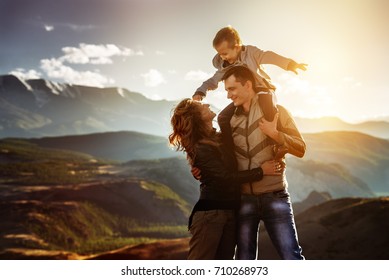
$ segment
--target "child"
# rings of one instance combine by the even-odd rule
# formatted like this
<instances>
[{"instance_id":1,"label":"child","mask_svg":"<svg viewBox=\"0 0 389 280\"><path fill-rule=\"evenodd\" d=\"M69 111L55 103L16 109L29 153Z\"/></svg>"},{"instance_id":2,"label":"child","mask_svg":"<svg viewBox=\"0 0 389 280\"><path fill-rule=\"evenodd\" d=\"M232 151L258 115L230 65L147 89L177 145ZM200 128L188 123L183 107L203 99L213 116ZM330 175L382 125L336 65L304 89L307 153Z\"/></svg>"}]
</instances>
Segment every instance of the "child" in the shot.
<instances>
[{"instance_id":1,"label":"child","mask_svg":"<svg viewBox=\"0 0 389 280\"><path fill-rule=\"evenodd\" d=\"M213 47L216 49L217 53L213 59L213 64L217 70L213 76L207 80L198 88L192 98L201 101L206 95L206 91L216 89L224 74L232 65L246 65L255 75L256 83L255 87L258 94L260 94L259 101L264 117L268 121L272 122L277 111L275 95L275 86L271 84L269 77L262 68L262 64L273 64L285 70L292 71L298 75L297 69L306 70L306 64L300 64L291 59L286 58L271 51L263 51L254 46L246 45L242 45L240 37L237 31L229 26L218 31L213 41ZM219 114L219 118L233 113L234 107L232 103Z\"/></svg>"}]
</instances>

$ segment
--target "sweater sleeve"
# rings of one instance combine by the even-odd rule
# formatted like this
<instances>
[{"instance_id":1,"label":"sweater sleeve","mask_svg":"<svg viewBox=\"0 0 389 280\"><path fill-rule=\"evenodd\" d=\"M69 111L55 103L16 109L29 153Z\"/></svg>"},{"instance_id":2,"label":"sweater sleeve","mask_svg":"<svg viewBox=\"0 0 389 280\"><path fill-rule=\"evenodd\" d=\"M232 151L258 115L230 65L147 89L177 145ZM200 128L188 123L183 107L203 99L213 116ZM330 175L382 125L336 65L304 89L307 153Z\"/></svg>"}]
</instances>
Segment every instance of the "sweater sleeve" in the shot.
<instances>
[{"instance_id":1,"label":"sweater sleeve","mask_svg":"<svg viewBox=\"0 0 389 280\"><path fill-rule=\"evenodd\" d=\"M279 128L282 141L282 145L288 150L288 153L300 158L304 156L306 149L306 145L304 140L298 129L294 120L290 113L283 107L279 105L276 105L279 111L280 121L282 126L283 127Z\"/></svg>"},{"instance_id":2,"label":"sweater sleeve","mask_svg":"<svg viewBox=\"0 0 389 280\"><path fill-rule=\"evenodd\" d=\"M221 80L224 74L224 72L221 66L222 61L220 57L216 54L212 61L213 65L217 70L212 77L203 82L201 86L195 91L197 92L201 92L205 97L208 90L213 90L217 89L218 85L218 84Z\"/></svg>"},{"instance_id":3,"label":"sweater sleeve","mask_svg":"<svg viewBox=\"0 0 389 280\"><path fill-rule=\"evenodd\" d=\"M264 51L256 47L252 46L253 55L257 63L257 65L266 64L270 64L275 65L287 71L289 63L293 60L282 56L274 52L270 51Z\"/></svg>"},{"instance_id":4,"label":"sweater sleeve","mask_svg":"<svg viewBox=\"0 0 389 280\"><path fill-rule=\"evenodd\" d=\"M196 157L194 165L201 170L201 181L206 181L208 180L217 181L223 184L227 183L237 184L241 184L254 181L260 181L263 177L263 172L261 168L257 168L250 170L241 171L237 171L233 172L227 169L222 160L221 154L217 147L212 146L210 145L202 144L197 147L196 153Z\"/></svg>"}]
</instances>

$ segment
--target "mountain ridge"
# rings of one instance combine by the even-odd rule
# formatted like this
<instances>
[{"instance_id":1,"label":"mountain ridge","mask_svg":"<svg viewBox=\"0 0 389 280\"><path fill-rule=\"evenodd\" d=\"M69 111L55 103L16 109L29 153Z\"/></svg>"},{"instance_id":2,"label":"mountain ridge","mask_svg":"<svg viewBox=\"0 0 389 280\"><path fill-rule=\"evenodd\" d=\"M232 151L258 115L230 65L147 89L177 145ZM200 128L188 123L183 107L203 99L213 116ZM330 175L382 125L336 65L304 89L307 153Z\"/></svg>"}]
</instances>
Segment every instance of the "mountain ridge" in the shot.
<instances>
[{"instance_id":1,"label":"mountain ridge","mask_svg":"<svg viewBox=\"0 0 389 280\"><path fill-rule=\"evenodd\" d=\"M162 136L167 136L171 130L169 120L172 108L178 101L156 100L151 100L139 93L118 87L101 88L55 82L42 79L35 79L27 80L11 75L1 75L0 80L0 138L9 137L33 137L56 136L112 131L131 130ZM389 122L381 121L370 121L357 124L350 124L335 117L328 117L317 119L307 119L295 117L296 122L301 132L308 133L313 133L325 131L358 131L385 139L389 139Z\"/></svg>"}]
</instances>

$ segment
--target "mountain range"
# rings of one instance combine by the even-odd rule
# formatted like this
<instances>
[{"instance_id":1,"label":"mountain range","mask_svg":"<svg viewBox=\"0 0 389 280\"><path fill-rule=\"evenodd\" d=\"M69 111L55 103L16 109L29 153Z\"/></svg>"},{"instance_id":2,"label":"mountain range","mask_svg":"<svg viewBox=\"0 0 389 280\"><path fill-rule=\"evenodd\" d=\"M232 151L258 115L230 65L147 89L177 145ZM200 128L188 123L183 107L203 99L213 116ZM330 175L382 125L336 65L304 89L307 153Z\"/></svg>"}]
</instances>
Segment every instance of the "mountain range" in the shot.
<instances>
[{"instance_id":1,"label":"mountain range","mask_svg":"<svg viewBox=\"0 0 389 280\"><path fill-rule=\"evenodd\" d=\"M126 162L114 161L77 151L62 149L63 137L58 137L58 146L55 148L55 138L49 138L51 147L42 147L37 139L0 139L0 217L2 221L0 228L0 258L25 259L81 258L104 259L129 258L185 258L188 246L186 224L190 209L198 197L198 183L191 175L186 159L181 157L154 159L133 159ZM381 227L386 228L387 203L385 199L371 198L374 194L365 182L352 174L342 164L287 157L289 190L296 207L296 221L307 258L328 259L386 257L385 230L377 233L372 249L365 247L357 251L351 247L365 239L369 239ZM155 137L160 137L128 132L110 132L112 139L125 137L127 141L117 141L123 145L130 142L133 149ZM371 136L349 132L332 132L326 137L343 138L345 133L359 142ZM261 258L278 258L271 249L271 242L268 240L260 243L269 248L261 251L267 253ZM380 144L383 158L387 140L378 139ZM80 136L66 138L66 143L78 142ZM364 231L357 235L353 234L361 224L365 224ZM88 135L90 141L101 137L100 133ZM375 154L367 149L357 156ZM104 143L97 142L96 151L104 148ZM149 243L166 238L173 240ZM320 240L322 245L313 247ZM366 198L348 198L359 196Z\"/></svg>"},{"instance_id":2,"label":"mountain range","mask_svg":"<svg viewBox=\"0 0 389 280\"><path fill-rule=\"evenodd\" d=\"M0 76L0 137L23 137L68 135L110 131L131 130L157 135L165 135L169 128L169 122L170 112L175 102L162 100L158 101L152 101L140 94L120 88L99 88L57 83L41 79L31 80L24 80L12 75Z\"/></svg>"},{"instance_id":3,"label":"mountain range","mask_svg":"<svg viewBox=\"0 0 389 280\"><path fill-rule=\"evenodd\" d=\"M60 136L112 131L136 131L154 135L167 136L171 130L169 120L172 109L177 102L162 100L157 101L148 99L141 94L121 88L100 88L58 83L42 79L25 80L12 75L2 75L0 79L0 138L9 137L27 137ZM313 119L295 118L301 132L309 133L327 131L357 131L380 138L389 139L389 122L381 121L372 121L356 124L349 124L337 118L325 118Z\"/></svg>"}]
</instances>

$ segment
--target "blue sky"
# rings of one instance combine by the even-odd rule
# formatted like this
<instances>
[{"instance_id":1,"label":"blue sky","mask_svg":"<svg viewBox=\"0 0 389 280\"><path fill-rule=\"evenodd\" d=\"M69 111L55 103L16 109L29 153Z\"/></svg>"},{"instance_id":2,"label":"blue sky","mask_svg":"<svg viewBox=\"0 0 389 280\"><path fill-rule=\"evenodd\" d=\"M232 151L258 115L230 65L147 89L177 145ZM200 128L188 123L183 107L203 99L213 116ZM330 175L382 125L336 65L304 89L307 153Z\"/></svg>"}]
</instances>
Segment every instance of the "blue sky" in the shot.
<instances>
[{"instance_id":1,"label":"blue sky","mask_svg":"<svg viewBox=\"0 0 389 280\"><path fill-rule=\"evenodd\" d=\"M198 86L215 71L210 61L216 52L212 47L212 40L216 32L224 26L231 25L239 31L244 44L255 45L264 50L271 50L283 55L308 64L308 70L297 75L279 69L273 66L264 66L278 87L277 94L279 103L284 105L296 116L308 117L337 116L347 121L356 122L368 119L388 119L389 89L388 81L389 49L389 0L277 0L267 1L261 0L221 1L187 0L0 0L0 74L12 73L24 78L43 78L55 81L104 87L118 86L142 93L149 98L175 100L191 96ZM229 104L221 82L217 91L209 92L207 101L220 108Z\"/></svg>"}]
</instances>

